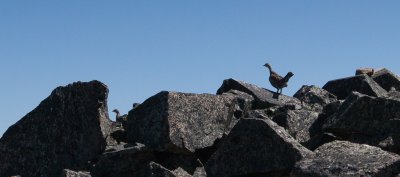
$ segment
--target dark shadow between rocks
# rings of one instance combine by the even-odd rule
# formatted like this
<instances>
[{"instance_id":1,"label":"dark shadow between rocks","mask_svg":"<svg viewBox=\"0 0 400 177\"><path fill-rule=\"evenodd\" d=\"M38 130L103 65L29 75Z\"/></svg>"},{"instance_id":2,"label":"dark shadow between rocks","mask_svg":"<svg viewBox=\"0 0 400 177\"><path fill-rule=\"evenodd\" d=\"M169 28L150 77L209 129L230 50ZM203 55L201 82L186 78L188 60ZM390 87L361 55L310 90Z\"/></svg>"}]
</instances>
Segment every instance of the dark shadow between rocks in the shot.
<instances>
[{"instance_id":1,"label":"dark shadow between rocks","mask_svg":"<svg viewBox=\"0 0 400 177\"><path fill-rule=\"evenodd\" d=\"M220 146L222 141L226 138L226 135L223 135L222 138L218 139L215 140L212 146L205 148L197 150L196 149L195 156L202 162L200 163L206 164L209 159Z\"/></svg>"}]
</instances>

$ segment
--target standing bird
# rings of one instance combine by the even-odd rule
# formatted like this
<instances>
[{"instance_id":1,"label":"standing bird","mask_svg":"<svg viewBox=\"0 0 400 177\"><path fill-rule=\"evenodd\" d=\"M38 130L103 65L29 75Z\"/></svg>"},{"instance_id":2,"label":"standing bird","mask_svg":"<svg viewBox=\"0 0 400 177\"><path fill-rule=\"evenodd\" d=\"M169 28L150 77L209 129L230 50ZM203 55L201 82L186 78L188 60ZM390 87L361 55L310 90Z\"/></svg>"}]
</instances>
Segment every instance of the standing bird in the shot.
<instances>
[{"instance_id":1,"label":"standing bird","mask_svg":"<svg viewBox=\"0 0 400 177\"><path fill-rule=\"evenodd\" d=\"M294 74L292 72L288 72L285 77L280 76L280 75L273 71L270 65L271 64L266 63L264 66L268 68L270 72L269 80L272 86L276 88L277 90L276 94L281 94L282 92L282 88L289 86L287 84L287 83L289 80ZM279 91L280 89L280 93Z\"/></svg>"},{"instance_id":2,"label":"standing bird","mask_svg":"<svg viewBox=\"0 0 400 177\"><path fill-rule=\"evenodd\" d=\"M112 112L116 113L116 122L119 122L123 124L125 121L126 123L127 114L126 114L122 116L120 116L120 113L118 109L114 109Z\"/></svg>"}]
</instances>

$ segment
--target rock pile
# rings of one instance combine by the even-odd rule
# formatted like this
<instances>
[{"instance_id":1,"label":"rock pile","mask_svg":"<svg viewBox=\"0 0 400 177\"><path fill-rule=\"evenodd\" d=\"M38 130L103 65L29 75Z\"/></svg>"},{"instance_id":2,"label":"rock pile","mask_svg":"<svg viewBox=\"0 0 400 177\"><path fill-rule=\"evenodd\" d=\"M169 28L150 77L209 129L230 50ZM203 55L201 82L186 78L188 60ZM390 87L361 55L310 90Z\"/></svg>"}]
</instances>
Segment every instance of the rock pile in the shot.
<instances>
[{"instance_id":1,"label":"rock pile","mask_svg":"<svg viewBox=\"0 0 400 177\"><path fill-rule=\"evenodd\" d=\"M259 176L264 177L349 176L400 176L400 91L400 78L385 68L368 75L364 74L330 81L321 88L314 86L303 86L293 97L277 94L269 90L241 81L233 79L226 79L215 94L198 94L163 91L134 106L129 112L127 118L122 127L109 119L107 105L108 87L98 81L80 82L57 88L32 111L8 129L0 140L0 177L18 176L25 177L111 177L229 177L233 176L250 177Z\"/></svg>"}]
</instances>

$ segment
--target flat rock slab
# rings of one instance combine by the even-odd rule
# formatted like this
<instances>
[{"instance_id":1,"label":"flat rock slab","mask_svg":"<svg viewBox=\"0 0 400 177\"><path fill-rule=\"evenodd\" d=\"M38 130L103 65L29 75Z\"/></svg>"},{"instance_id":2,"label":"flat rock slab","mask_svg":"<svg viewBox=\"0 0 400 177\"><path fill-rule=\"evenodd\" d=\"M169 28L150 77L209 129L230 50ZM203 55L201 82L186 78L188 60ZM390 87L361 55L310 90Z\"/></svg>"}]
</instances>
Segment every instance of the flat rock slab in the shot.
<instances>
[{"instance_id":1,"label":"flat rock slab","mask_svg":"<svg viewBox=\"0 0 400 177\"><path fill-rule=\"evenodd\" d=\"M266 175L282 174L284 175L289 173L296 162L307 155L309 155L313 153L302 146L286 132L283 128L279 126L271 120L267 119L241 119L235 126L216 152L210 158L206 165L206 172L209 177L232 176L242 176L259 174Z\"/></svg>"},{"instance_id":2,"label":"flat rock slab","mask_svg":"<svg viewBox=\"0 0 400 177\"><path fill-rule=\"evenodd\" d=\"M398 91L400 91L400 78L395 74L389 70L384 68L383 69L376 71L372 76L373 80L376 82L383 88L387 91L390 91L392 87Z\"/></svg>"},{"instance_id":3,"label":"flat rock slab","mask_svg":"<svg viewBox=\"0 0 400 177\"><path fill-rule=\"evenodd\" d=\"M324 89L333 94L339 99L344 99L354 91L356 91L370 96L379 97L383 97L387 95L387 93L385 89L384 89L370 77L364 74L363 75L359 75L340 79L330 81L323 86L323 90Z\"/></svg>"},{"instance_id":4,"label":"flat rock slab","mask_svg":"<svg viewBox=\"0 0 400 177\"><path fill-rule=\"evenodd\" d=\"M329 176L352 177L385 177L394 176L400 172L400 156L384 151L379 148L367 145L357 144L344 141L335 141L324 145L323 145L314 151L315 155L304 158L298 162L292 172L291 177L325 177Z\"/></svg>"},{"instance_id":5,"label":"flat rock slab","mask_svg":"<svg viewBox=\"0 0 400 177\"><path fill-rule=\"evenodd\" d=\"M289 105L300 105L300 101L298 99L284 95L277 95L276 93L266 89L259 87L258 86L241 81L237 80L230 78L232 79L227 79L223 81L223 83L219 89L217 90L217 94L222 94L231 90L236 90L247 93L248 94L254 97L254 101L253 106L254 109L262 109L270 107L280 105L278 106Z\"/></svg>"},{"instance_id":6,"label":"flat rock slab","mask_svg":"<svg viewBox=\"0 0 400 177\"><path fill-rule=\"evenodd\" d=\"M199 149L211 147L216 140L220 138L232 128L234 124L234 114L237 103L233 97L227 96L220 96L208 94L195 94L171 92L163 91L150 98L133 110L129 112L126 130L129 142L139 142L144 144L150 148L160 151L165 151L179 153L192 153Z\"/></svg>"},{"instance_id":7,"label":"flat rock slab","mask_svg":"<svg viewBox=\"0 0 400 177\"><path fill-rule=\"evenodd\" d=\"M108 90L107 86L98 81L92 81L90 82L77 82L63 87L59 87L54 90L49 97L42 101L39 106L25 116L6 131L0 141L0 176L9 176L18 174L22 176L39 176L43 177L52 176L60 176L63 169L75 169L84 170L88 168L88 162L96 158L106 147L106 138L110 131L111 122L108 117L107 108L107 102Z\"/></svg>"},{"instance_id":8,"label":"flat rock slab","mask_svg":"<svg viewBox=\"0 0 400 177\"><path fill-rule=\"evenodd\" d=\"M327 119L323 126L324 131L327 131L333 133L341 138L349 141L377 146L389 151L400 153L400 100L378 97L373 97L357 93L354 93L346 99L335 114Z\"/></svg>"}]
</instances>

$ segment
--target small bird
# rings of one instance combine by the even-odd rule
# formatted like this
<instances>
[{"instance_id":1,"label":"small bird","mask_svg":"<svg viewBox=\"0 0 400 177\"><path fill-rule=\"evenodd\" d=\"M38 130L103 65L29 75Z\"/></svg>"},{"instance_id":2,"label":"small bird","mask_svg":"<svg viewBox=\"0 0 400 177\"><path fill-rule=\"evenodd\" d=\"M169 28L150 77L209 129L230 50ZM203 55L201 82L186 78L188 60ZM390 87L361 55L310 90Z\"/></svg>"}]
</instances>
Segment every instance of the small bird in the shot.
<instances>
[{"instance_id":1,"label":"small bird","mask_svg":"<svg viewBox=\"0 0 400 177\"><path fill-rule=\"evenodd\" d=\"M127 115L127 114L120 116L120 113L118 109L114 109L112 112L116 113L116 121L122 123L124 123L126 121Z\"/></svg>"},{"instance_id":2,"label":"small bird","mask_svg":"<svg viewBox=\"0 0 400 177\"><path fill-rule=\"evenodd\" d=\"M281 94L282 92L282 88L289 86L287 84L287 83L289 80L294 74L292 72L288 72L285 77L280 76L280 75L273 71L270 64L268 63L267 62L264 66L268 68L270 72L269 80L272 86L276 88L277 90L276 94Z\"/></svg>"}]
</instances>

